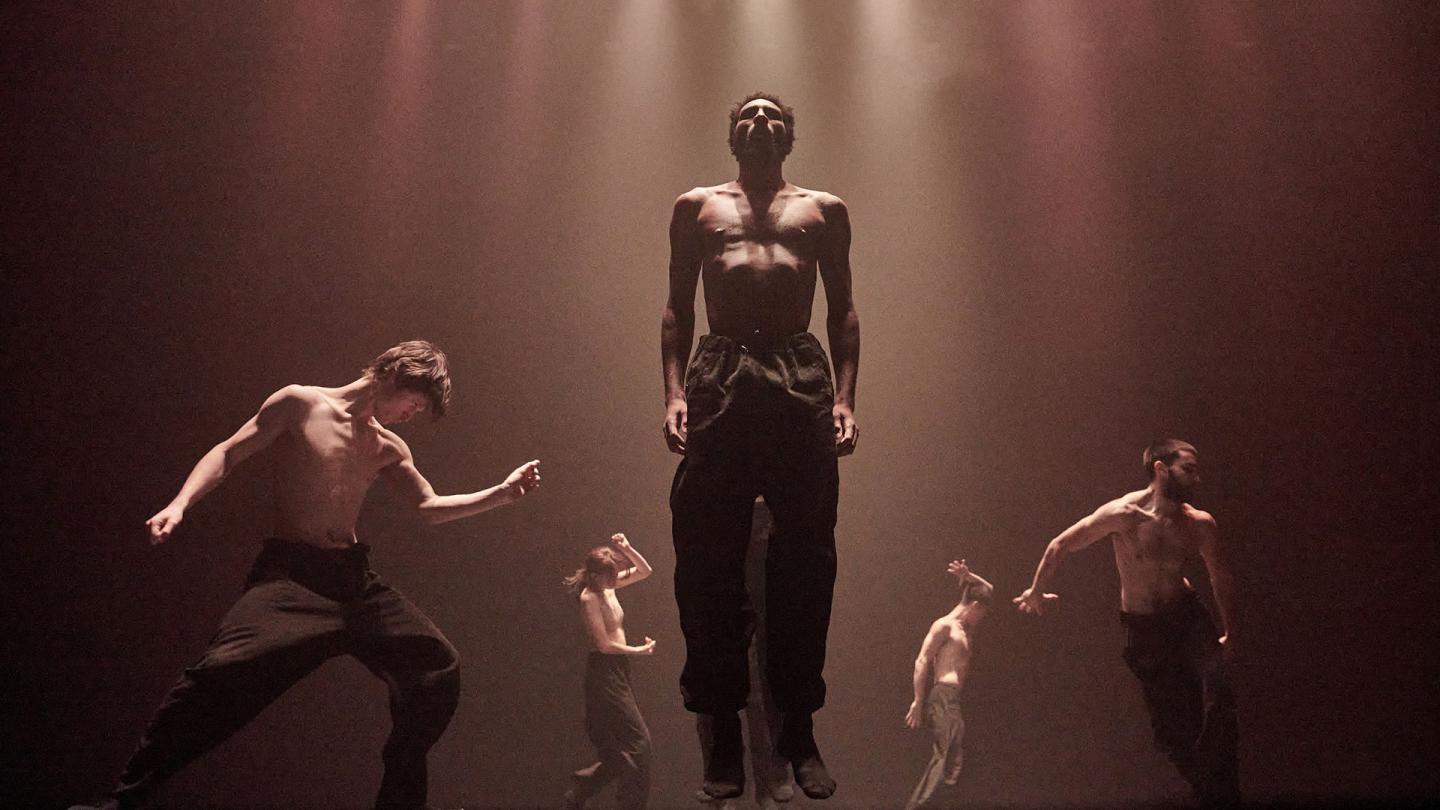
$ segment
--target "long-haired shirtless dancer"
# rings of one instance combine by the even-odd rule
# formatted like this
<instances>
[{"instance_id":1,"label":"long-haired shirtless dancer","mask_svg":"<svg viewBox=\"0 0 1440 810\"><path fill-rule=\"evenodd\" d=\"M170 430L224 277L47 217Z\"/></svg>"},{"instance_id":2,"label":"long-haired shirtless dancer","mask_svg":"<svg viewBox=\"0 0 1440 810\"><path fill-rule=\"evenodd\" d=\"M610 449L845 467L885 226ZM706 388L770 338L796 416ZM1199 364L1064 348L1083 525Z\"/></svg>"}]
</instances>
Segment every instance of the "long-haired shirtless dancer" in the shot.
<instances>
[{"instance_id":1,"label":"long-haired shirtless dancer","mask_svg":"<svg viewBox=\"0 0 1440 810\"><path fill-rule=\"evenodd\" d=\"M565 795L565 806L580 808L609 782L618 779L616 795L618 806L627 810L645 808L648 798L651 737L634 697L630 676L630 656L652 655L656 642L647 636L641 645L629 645L623 628L624 614L615 591L644 580L653 572L651 566L622 533L611 536L612 547L600 546L588 553L584 565L564 582L579 602L589 650L584 683L586 731L600 760L572 775L573 786Z\"/></svg>"},{"instance_id":2,"label":"long-haired shirtless dancer","mask_svg":"<svg viewBox=\"0 0 1440 810\"><path fill-rule=\"evenodd\" d=\"M1141 685L1158 748L1170 758L1203 804L1227 804L1239 801L1236 706L1224 668L1235 643L1233 580L1213 516L1187 503L1200 479L1197 452L1189 442L1168 438L1152 443L1143 453L1143 463L1151 479L1148 486L1108 502L1049 542L1030 586L1012 601L1024 612L1038 616L1059 597L1045 591L1062 558L1110 536L1121 584L1121 622L1128 636L1123 657ZM1182 566L1198 552L1206 565L1224 632L1217 632L1212 618L1182 573Z\"/></svg>"},{"instance_id":3,"label":"long-haired shirtless dancer","mask_svg":"<svg viewBox=\"0 0 1440 810\"><path fill-rule=\"evenodd\" d=\"M954 560L947 567L947 572L956 577L960 592L959 600L952 610L932 623L915 661L912 682L914 696L905 717L906 726L914 730L927 721L932 728L933 744L932 757L906 805L906 810L928 806L941 784L953 787L957 783L963 762L964 723L960 699L969 669L974 633L988 613L994 590L990 583L972 572L964 560Z\"/></svg>"},{"instance_id":4,"label":"long-haired shirtless dancer","mask_svg":"<svg viewBox=\"0 0 1440 810\"><path fill-rule=\"evenodd\" d=\"M389 686L393 726L382 752L384 772L375 807L417 810L427 803L427 753L446 728L459 698L458 654L452 645L412 602L382 582L368 566L368 547L357 539L354 524L366 494L376 476L385 478L422 520L433 524L464 518L517 500L541 484L537 460L518 467L499 485L468 494L438 496L416 467L408 445L388 427L427 411L438 417L445 412L451 388L446 355L427 341L407 341L377 356L354 382L335 388L291 384L271 395L251 419L200 459L171 503L147 521L152 545L166 542L181 524L187 512L243 461L264 450L274 463L275 527L249 574L244 592L223 619L204 655L182 675L159 707L104 808L138 807L164 780L244 726L290 686L334 656L352 654Z\"/></svg>"},{"instance_id":5,"label":"long-haired shirtless dancer","mask_svg":"<svg viewBox=\"0 0 1440 810\"><path fill-rule=\"evenodd\" d=\"M661 340L666 409L662 432L670 451L683 455L673 480L670 501L676 558L675 593L688 654L680 683L687 710L713 716L714 745L707 769L704 791L717 800L741 795L745 783L740 718L748 694L747 655L752 624L746 605L745 562L754 497L762 495L773 514L776 527L767 556L768 666L771 689L782 718L778 749L793 767L796 784L811 798L828 798L836 789L814 740L812 714L825 703L823 671L836 568L837 458L853 451L858 433L854 412L860 329L851 294L850 230L845 202L831 194L797 187L783 178L782 166L794 143L794 112L772 95L756 93L732 107L728 138L740 172L737 181L686 191L675 202L670 229L669 299L662 316ZM834 373L818 340L808 330L817 278L823 280ZM697 282L702 277L709 329L690 359Z\"/></svg>"}]
</instances>

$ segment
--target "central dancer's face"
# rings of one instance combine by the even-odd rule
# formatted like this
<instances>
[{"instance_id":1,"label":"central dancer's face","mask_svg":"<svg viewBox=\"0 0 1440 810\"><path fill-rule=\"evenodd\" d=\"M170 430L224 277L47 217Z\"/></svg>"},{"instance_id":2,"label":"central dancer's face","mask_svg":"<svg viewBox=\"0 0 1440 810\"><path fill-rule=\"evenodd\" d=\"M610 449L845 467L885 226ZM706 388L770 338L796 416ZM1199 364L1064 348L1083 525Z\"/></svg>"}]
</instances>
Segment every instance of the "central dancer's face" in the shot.
<instances>
[{"instance_id":1,"label":"central dancer's face","mask_svg":"<svg viewBox=\"0 0 1440 810\"><path fill-rule=\"evenodd\" d=\"M737 155L778 156L782 155L787 134L782 112L778 106L765 99L757 99L742 107L735 124L734 135L735 151Z\"/></svg>"}]
</instances>

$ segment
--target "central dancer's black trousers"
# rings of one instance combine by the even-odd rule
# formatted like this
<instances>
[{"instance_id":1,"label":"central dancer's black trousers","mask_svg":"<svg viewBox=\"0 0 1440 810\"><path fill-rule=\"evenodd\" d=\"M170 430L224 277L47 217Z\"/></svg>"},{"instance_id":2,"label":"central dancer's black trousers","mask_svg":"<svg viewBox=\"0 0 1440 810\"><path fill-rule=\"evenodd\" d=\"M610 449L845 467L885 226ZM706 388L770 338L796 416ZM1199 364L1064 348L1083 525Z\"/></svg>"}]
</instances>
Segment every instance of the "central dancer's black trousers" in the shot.
<instances>
[{"instance_id":1,"label":"central dancer's black trousers","mask_svg":"<svg viewBox=\"0 0 1440 810\"><path fill-rule=\"evenodd\" d=\"M765 565L767 627L765 656L770 689L780 712L809 714L824 705L823 670L836 567L834 530L839 496L832 410L834 393L828 359L814 335L803 333L773 340L737 339L713 334L702 337L686 374L688 429L686 453L675 474L670 499L676 560L675 592L688 654L680 683L686 709L703 714L733 713L745 708L749 688L746 656L755 624L745 585L745 564L755 497L763 496L775 519Z\"/></svg>"},{"instance_id":2,"label":"central dancer's black trousers","mask_svg":"<svg viewBox=\"0 0 1440 810\"><path fill-rule=\"evenodd\" d=\"M381 582L369 567L364 543L340 551L269 539L254 565L242 596L229 610L200 660L184 672L156 712L112 795L121 807L138 806L166 778L233 734L296 682L334 656L350 653L388 684L393 727L381 754L385 772L376 802L377 809L417 810L426 804L428 751L443 733L457 705L459 692L458 653L440 631L405 597Z\"/></svg>"}]
</instances>

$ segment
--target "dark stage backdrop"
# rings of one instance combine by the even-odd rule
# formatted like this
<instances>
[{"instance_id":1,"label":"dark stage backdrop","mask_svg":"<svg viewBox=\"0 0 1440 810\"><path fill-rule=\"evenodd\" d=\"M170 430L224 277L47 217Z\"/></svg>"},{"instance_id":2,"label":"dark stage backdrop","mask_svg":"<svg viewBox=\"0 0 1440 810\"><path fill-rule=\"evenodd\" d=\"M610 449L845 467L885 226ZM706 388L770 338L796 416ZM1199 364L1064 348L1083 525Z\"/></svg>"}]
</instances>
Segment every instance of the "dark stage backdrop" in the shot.
<instances>
[{"instance_id":1,"label":"dark stage backdrop","mask_svg":"<svg viewBox=\"0 0 1440 810\"><path fill-rule=\"evenodd\" d=\"M662 446L658 322L666 285L666 221L677 193L734 177L724 139L728 104L757 87L779 93L799 111L790 180L842 195L853 211L855 295L863 326L858 453L841 464L840 567L820 736L842 787L832 808L900 805L929 754L927 734L903 729L912 660L927 624L952 604L944 562L963 555L1008 598L1023 589L1047 540L1103 501L1144 483L1139 451L1153 436L1176 434L1199 445L1206 482L1196 504L1215 513L1236 561L1243 621L1238 663L1244 786L1253 797L1436 795L1436 736L1432 405L1420 397L1434 377L1436 10L1426 3L695 3L163 3L9 6L3 11L5 507L3 806L59 804L103 792L172 679L201 652L270 523L266 460L254 459L193 511L170 545L148 547L141 523L171 497L196 459L285 383L345 384L375 352L420 335L450 350L457 392L453 417L400 429L441 492L486 487L532 456L544 460L545 488L522 504L436 529L419 527L379 485L360 520L379 571L432 615L465 657L463 705L431 758L433 800L470 806L550 806L591 754L581 727L582 636L558 581L590 545L621 529L653 560L658 575L624 595L630 633L659 639L656 656L635 662L638 696L655 737L655 805L689 807L700 761L676 685L684 649L672 597L666 493L676 460ZM1055 616L1033 621L1004 605L983 630L967 695L967 796L977 804L1110 805L1180 797L1184 785L1151 746L1139 692L1120 658L1115 566L1105 542L1066 562ZM366 807L388 723L383 688L352 660L338 660L303 682L247 729L174 780L165 795L173 805Z\"/></svg>"}]
</instances>

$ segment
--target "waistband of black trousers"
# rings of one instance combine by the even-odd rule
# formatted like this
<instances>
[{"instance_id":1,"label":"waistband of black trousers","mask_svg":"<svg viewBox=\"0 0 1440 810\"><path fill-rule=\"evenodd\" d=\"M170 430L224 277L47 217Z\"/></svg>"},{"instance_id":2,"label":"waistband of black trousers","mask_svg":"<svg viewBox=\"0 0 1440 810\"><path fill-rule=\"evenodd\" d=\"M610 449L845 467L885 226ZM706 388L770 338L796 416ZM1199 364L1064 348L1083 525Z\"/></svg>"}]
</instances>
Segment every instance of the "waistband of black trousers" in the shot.
<instances>
[{"instance_id":1,"label":"waistband of black trousers","mask_svg":"<svg viewBox=\"0 0 1440 810\"><path fill-rule=\"evenodd\" d=\"M1173 624L1194 615L1196 610L1205 611L1196 590L1188 589L1175 601L1152 613L1137 613L1122 611L1119 614L1121 622L1127 627L1146 628Z\"/></svg>"},{"instance_id":2,"label":"waistband of black trousers","mask_svg":"<svg viewBox=\"0 0 1440 810\"><path fill-rule=\"evenodd\" d=\"M818 340L811 332L785 333L773 333L757 329L748 331L734 332L712 332L702 336L701 341L719 339L733 344L737 348L745 352L759 352L783 350L801 342L808 342L818 345Z\"/></svg>"},{"instance_id":3,"label":"waistband of black trousers","mask_svg":"<svg viewBox=\"0 0 1440 810\"><path fill-rule=\"evenodd\" d=\"M319 566L345 566L367 561L371 547L367 544L358 542L342 548L327 548L277 537L264 539L262 554L305 564L313 564Z\"/></svg>"}]
</instances>

